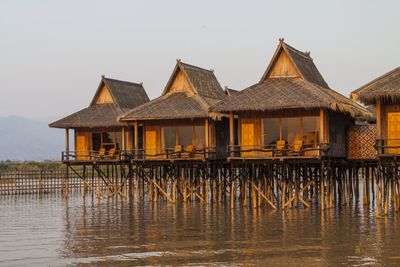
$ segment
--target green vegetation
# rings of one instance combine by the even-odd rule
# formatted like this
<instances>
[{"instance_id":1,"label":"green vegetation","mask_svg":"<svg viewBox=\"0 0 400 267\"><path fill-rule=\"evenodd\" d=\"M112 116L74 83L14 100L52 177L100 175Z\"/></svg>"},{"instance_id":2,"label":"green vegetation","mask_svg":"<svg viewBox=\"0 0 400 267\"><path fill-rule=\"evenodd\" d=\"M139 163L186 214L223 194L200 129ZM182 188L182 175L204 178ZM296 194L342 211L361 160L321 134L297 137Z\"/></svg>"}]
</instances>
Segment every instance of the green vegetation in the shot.
<instances>
[{"instance_id":1,"label":"green vegetation","mask_svg":"<svg viewBox=\"0 0 400 267\"><path fill-rule=\"evenodd\" d=\"M40 170L38 169L47 170L53 170L62 168L62 163L60 162L55 162L51 161L45 162L14 162L10 161L6 160L8 161L1 161L0 164L0 171L3 170Z\"/></svg>"}]
</instances>

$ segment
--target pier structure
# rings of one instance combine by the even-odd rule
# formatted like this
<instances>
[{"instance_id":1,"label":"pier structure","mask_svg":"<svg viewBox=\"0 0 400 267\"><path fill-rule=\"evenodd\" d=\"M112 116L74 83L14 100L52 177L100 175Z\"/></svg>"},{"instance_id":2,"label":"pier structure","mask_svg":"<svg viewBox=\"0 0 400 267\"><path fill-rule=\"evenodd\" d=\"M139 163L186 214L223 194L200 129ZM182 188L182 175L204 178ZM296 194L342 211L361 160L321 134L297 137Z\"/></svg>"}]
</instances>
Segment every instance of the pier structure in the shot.
<instances>
[{"instance_id":1,"label":"pier structure","mask_svg":"<svg viewBox=\"0 0 400 267\"><path fill-rule=\"evenodd\" d=\"M354 96L363 101L360 89L352 94L353 99L343 96L330 88L316 67L310 53L297 50L280 39L277 48L260 81L245 89L238 91L221 87L213 71L178 61L160 97L149 101L147 96L130 108L121 108L126 101L115 96L129 89L121 87L114 92L108 81L103 79L89 109L103 110L105 105L118 106L118 112L107 113L109 124L102 125L102 115L85 123L85 109L50 125L54 127L66 128L66 149L62 158L69 171L81 177L88 191L99 197L127 197L172 203L200 203L206 205L224 203L234 208L240 205L253 208L264 207L273 210L297 207L309 208L316 204L322 211L338 205L349 205L360 202L366 205L374 205L379 213L386 214L392 209L398 211L400 204L398 156L400 148L394 137L398 135L396 103L386 109L381 100L376 105L376 125L374 112L356 102ZM75 129L75 152L69 149L69 129ZM99 177L106 189L106 193L92 185L93 177ZM142 85L123 82L126 86L142 93ZM108 90L110 97L100 97L104 92Z\"/></svg>"}]
</instances>

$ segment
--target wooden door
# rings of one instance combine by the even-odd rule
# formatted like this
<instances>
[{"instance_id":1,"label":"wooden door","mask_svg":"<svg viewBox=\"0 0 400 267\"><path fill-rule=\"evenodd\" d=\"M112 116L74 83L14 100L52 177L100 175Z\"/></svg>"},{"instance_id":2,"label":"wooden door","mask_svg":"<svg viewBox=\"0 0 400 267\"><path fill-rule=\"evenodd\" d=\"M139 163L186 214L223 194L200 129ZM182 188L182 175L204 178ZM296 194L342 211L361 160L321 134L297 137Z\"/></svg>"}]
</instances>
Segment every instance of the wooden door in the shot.
<instances>
[{"instance_id":1,"label":"wooden door","mask_svg":"<svg viewBox=\"0 0 400 267\"><path fill-rule=\"evenodd\" d=\"M241 150L245 150L254 149L255 144L254 135L254 124L249 124L245 123L247 124L242 124L241 131L242 139L241 137L242 142L241 146ZM242 157L251 157L255 155L254 151L249 151L251 152L242 152Z\"/></svg>"},{"instance_id":2,"label":"wooden door","mask_svg":"<svg viewBox=\"0 0 400 267\"><path fill-rule=\"evenodd\" d=\"M392 154L400 154L400 116L400 112L393 112L388 113L388 128L387 126L388 132L387 136L388 140L387 145L395 147L398 146L399 148L389 148L387 149L387 153Z\"/></svg>"},{"instance_id":3,"label":"wooden door","mask_svg":"<svg viewBox=\"0 0 400 267\"><path fill-rule=\"evenodd\" d=\"M156 142L156 131L146 131L145 138L145 144L146 158L153 158L156 153Z\"/></svg>"},{"instance_id":4,"label":"wooden door","mask_svg":"<svg viewBox=\"0 0 400 267\"><path fill-rule=\"evenodd\" d=\"M87 139L85 134L80 133L80 134L78 133L76 137L76 160L83 160L88 159L88 144Z\"/></svg>"}]
</instances>

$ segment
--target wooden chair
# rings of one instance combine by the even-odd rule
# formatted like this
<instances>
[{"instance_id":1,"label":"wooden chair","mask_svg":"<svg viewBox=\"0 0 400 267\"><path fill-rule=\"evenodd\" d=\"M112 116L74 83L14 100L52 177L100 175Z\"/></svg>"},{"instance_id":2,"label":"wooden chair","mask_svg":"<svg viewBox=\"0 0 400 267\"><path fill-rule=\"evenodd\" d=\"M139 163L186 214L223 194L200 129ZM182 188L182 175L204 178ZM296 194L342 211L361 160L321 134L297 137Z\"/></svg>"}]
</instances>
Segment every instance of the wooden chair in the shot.
<instances>
[{"instance_id":1,"label":"wooden chair","mask_svg":"<svg viewBox=\"0 0 400 267\"><path fill-rule=\"evenodd\" d=\"M181 153L182 158L189 158L193 157L194 152L195 148L194 145L190 144L191 145L187 145L185 149L182 153L182 155Z\"/></svg>"},{"instance_id":2,"label":"wooden chair","mask_svg":"<svg viewBox=\"0 0 400 267\"><path fill-rule=\"evenodd\" d=\"M292 154L297 155L301 155L303 148L303 140L299 139L296 139L293 146Z\"/></svg>"},{"instance_id":3,"label":"wooden chair","mask_svg":"<svg viewBox=\"0 0 400 267\"><path fill-rule=\"evenodd\" d=\"M276 147L274 155L277 156L283 156L285 152L286 148L286 141L284 140L277 140L276 143Z\"/></svg>"},{"instance_id":4,"label":"wooden chair","mask_svg":"<svg viewBox=\"0 0 400 267\"><path fill-rule=\"evenodd\" d=\"M116 158L116 149L115 148L111 148L108 152L108 154L109 158L113 159Z\"/></svg>"},{"instance_id":5,"label":"wooden chair","mask_svg":"<svg viewBox=\"0 0 400 267\"><path fill-rule=\"evenodd\" d=\"M171 158L177 158L181 157L182 150L182 146L180 145L176 145L174 148L174 150L172 154L171 153Z\"/></svg>"},{"instance_id":6,"label":"wooden chair","mask_svg":"<svg viewBox=\"0 0 400 267\"><path fill-rule=\"evenodd\" d=\"M105 148L100 148L97 154L94 154L94 158L97 159L103 159L105 156L106 152Z\"/></svg>"}]
</instances>

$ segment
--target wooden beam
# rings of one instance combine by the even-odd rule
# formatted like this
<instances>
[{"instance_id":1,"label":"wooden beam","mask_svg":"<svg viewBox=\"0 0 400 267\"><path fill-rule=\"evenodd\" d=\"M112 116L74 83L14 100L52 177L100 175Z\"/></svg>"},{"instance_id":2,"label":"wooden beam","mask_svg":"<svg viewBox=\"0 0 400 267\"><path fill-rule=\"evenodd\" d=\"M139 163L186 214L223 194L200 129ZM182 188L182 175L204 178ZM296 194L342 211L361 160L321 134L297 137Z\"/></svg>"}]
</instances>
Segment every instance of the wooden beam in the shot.
<instances>
[{"instance_id":1,"label":"wooden beam","mask_svg":"<svg viewBox=\"0 0 400 267\"><path fill-rule=\"evenodd\" d=\"M376 105L376 117L377 137L375 138L379 139L382 139L382 134L381 117L381 105L380 100L377 100Z\"/></svg>"},{"instance_id":2,"label":"wooden beam","mask_svg":"<svg viewBox=\"0 0 400 267\"><path fill-rule=\"evenodd\" d=\"M208 148L209 146L209 122L207 117L205 120L205 147Z\"/></svg>"},{"instance_id":3,"label":"wooden beam","mask_svg":"<svg viewBox=\"0 0 400 267\"><path fill-rule=\"evenodd\" d=\"M66 144L65 151L66 153L66 160L69 160L69 130L67 127L65 132Z\"/></svg>"},{"instance_id":4,"label":"wooden beam","mask_svg":"<svg viewBox=\"0 0 400 267\"><path fill-rule=\"evenodd\" d=\"M126 128L122 127L121 133L121 137L122 141L121 139L122 143L121 145L122 147L122 151L125 151L126 147L125 146L125 129Z\"/></svg>"},{"instance_id":5,"label":"wooden beam","mask_svg":"<svg viewBox=\"0 0 400 267\"><path fill-rule=\"evenodd\" d=\"M233 151L234 141L234 117L233 112L230 112L229 123L229 129L230 141L229 146L230 144L230 150ZM234 155L230 155L228 156L232 156Z\"/></svg>"},{"instance_id":6,"label":"wooden beam","mask_svg":"<svg viewBox=\"0 0 400 267\"><path fill-rule=\"evenodd\" d=\"M138 121L135 120L134 123L134 150L136 151L138 148Z\"/></svg>"},{"instance_id":7,"label":"wooden beam","mask_svg":"<svg viewBox=\"0 0 400 267\"><path fill-rule=\"evenodd\" d=\"M326 136L325 129L326 128L325 123L325 113L324 109L321 108L320 111L320 121L319 119L320 128L319 143L326 143L325 136Z\"/></svg>"}]
</instances>

